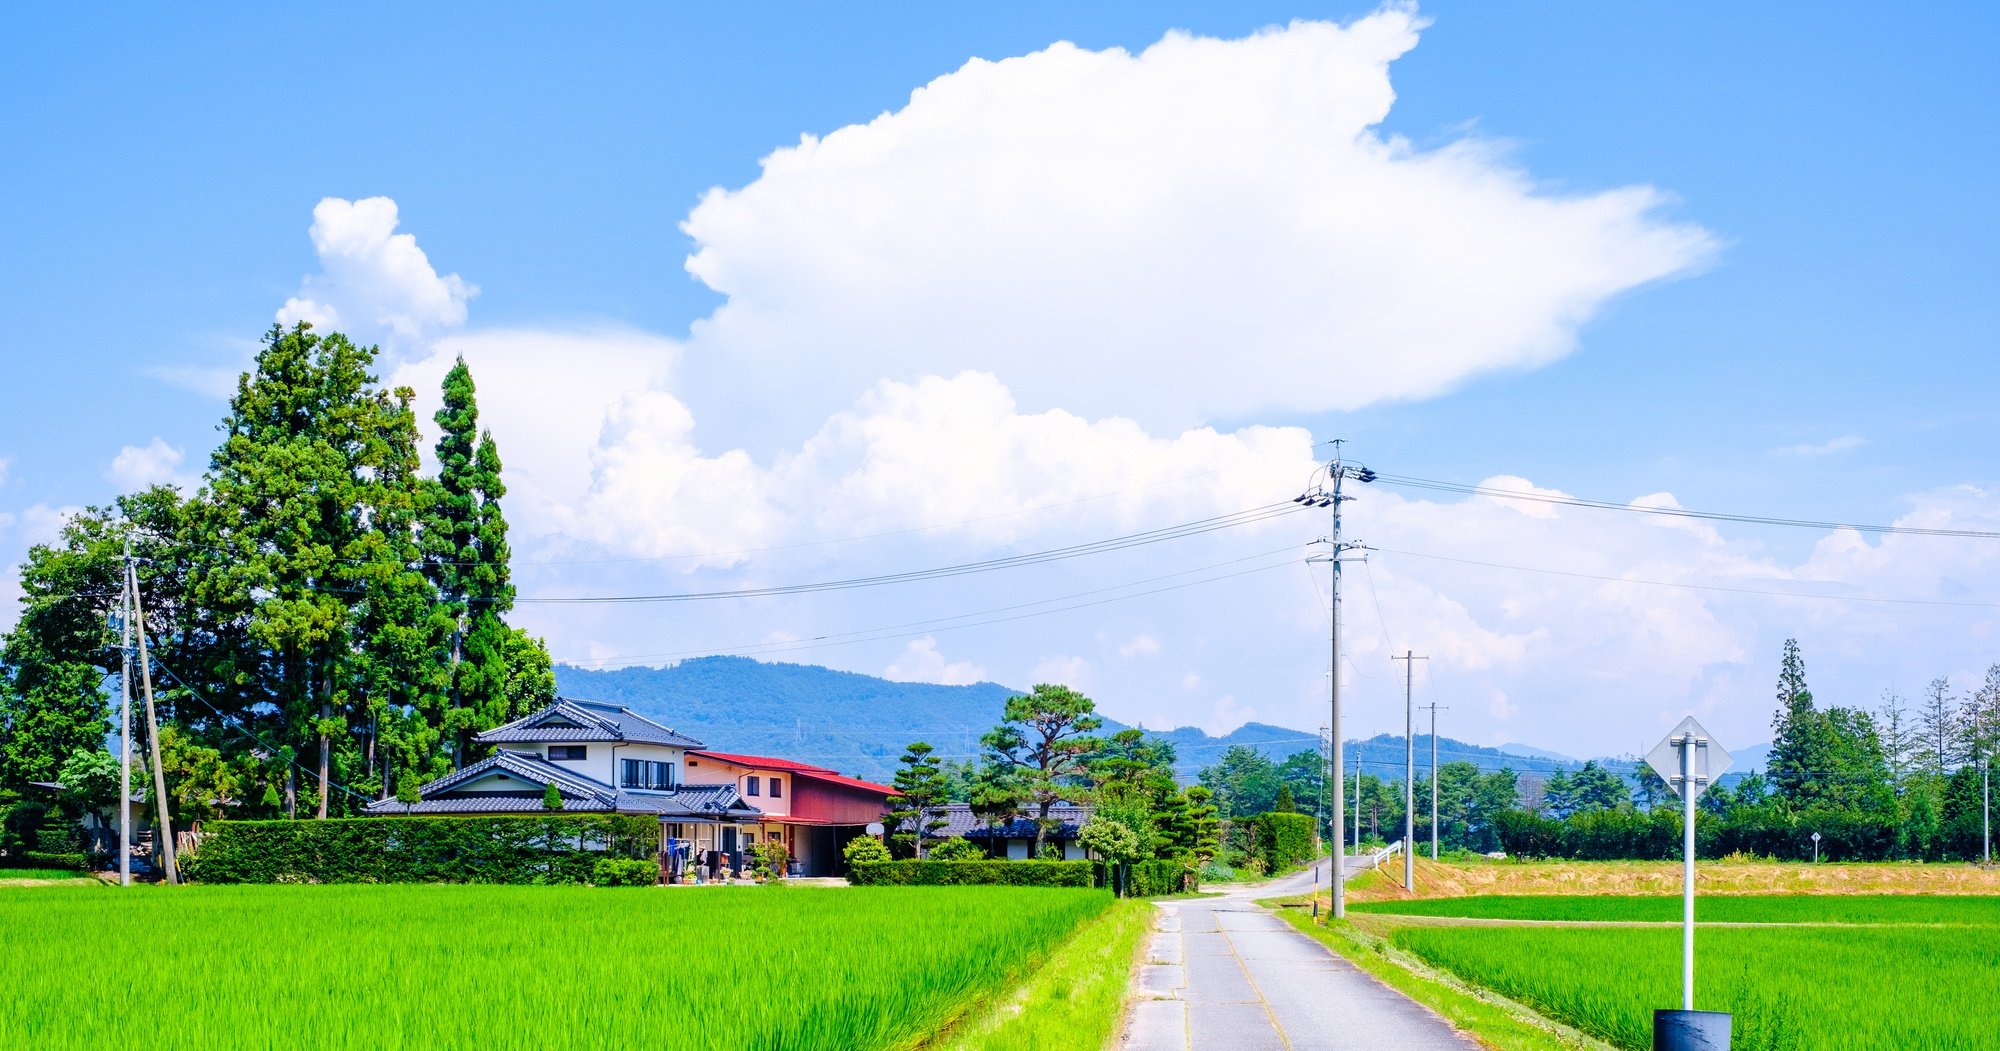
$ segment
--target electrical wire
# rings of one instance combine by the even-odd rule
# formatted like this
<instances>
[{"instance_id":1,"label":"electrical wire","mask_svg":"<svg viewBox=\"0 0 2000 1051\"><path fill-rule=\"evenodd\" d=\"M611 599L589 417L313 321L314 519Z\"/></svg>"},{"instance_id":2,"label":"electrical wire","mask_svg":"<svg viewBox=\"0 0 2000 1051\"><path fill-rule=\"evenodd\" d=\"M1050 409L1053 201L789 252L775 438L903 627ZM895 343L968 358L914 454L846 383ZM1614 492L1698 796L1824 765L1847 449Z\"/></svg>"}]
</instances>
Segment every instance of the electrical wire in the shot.
<instances>
[{"instance_id":1,"label":"electrical wire","mask_svg":"<svg viewBox=\"0 0 2000 1051\"><path fill-rule=\"evenodd\" d=\"M1410 488L1601 510L1621 511L1667 517L1822 530L1851 530L1873 534L1985 539L2000 539L2000 532L1893 525L1879 525L1799 519L1772 516L1702 511L1582 498L1557 493L1531 492L1397 475L1377 474L1376 483L1402 488Z\"/></svg>"},{"instance_id":2,"label":"electrical wire","mask_svg":"<svg viewBox=\"0 0 2000 1051\"><path fill-rule=\"evenodd\" d=\"M803 584L704 592L646 594L614 596L577 596L542 598L516 598L516 604L618 604L695 601L784 596L933 580L1040 564L1136 548L1258 523L1297 512L1298 506L1286 501L1240 512L1114 538L1000 558L890 574Z\"/></svg>"}]
</instances>

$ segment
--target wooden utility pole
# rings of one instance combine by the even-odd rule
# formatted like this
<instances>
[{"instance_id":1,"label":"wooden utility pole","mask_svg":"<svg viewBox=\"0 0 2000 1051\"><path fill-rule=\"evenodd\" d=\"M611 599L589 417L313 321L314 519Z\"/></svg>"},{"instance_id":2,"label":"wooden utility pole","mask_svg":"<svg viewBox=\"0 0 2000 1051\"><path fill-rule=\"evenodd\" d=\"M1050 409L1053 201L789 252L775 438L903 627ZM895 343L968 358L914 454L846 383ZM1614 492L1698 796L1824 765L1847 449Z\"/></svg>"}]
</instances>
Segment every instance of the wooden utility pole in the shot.
<instances>
[{"instance_id":1,"label":"wooden utility pole","mask_svg":"<svg viewBox=\"0 0 2000 1051\"><path fill-rule=\"evenodd\" d=\"M133 619L137 635L139 661L146 716L148 740L156 798L162 853L168 883L179 883L175 847L161 757L158 722L151 679L147 636L141 599L134 564L128 559L126 566L127 582L131 595Z\"/></svg>"}]
</instances>

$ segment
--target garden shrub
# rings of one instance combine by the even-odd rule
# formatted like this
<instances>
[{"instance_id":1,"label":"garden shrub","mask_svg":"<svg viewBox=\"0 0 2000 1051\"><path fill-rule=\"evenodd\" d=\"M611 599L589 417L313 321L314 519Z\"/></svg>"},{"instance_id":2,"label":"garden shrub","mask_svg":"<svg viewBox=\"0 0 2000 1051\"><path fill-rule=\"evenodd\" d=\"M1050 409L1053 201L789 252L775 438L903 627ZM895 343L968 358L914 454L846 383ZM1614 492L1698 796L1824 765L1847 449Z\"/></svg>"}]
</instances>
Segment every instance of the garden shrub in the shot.
<instances>
[{"instance_id":1,"label":"garden shrub","mask_svg":"<svg viewBox=\"0 0 2000 1051\"><path fill-rule=\"evenodd\" d=\"M756 863L753 873L772 880L781 879L786 875L789 858L788 852L782 843L768 841L754 847L752 853Z\"/></svg>"},{"instance_id":2,"label":"garden shrub","mask_svg":"<svg viewBox=\"0 0 2000 1051\"><path fill-rule=\"evenodd\" d=\"M967 885L997 885L1088 888L1094 885L1094 863L1087 861L968 861L900 860L850 864L849 881L857 886Z\"/></svg>"},{"instance_id":3,"label":"garden shrub","mask_svg":"<svg viewBox=\"0 0 2000 1051\"><path fill-rule=\"evenodd\" d=\"M931 861L960 861L983 860L986 856L984 849L961 837L953 837L945 840L929 850L927 856Z\"/></svg>"},{"instance_id":4,"label":"garden shrub","mask_svg":"<svg viewBox=\"0 0 2000 1051\"><path fill-rule=\"evenodd\" d=\"M1151 897L1191 892L1199 888L1199 874L1192 858L1180 859L1150 859L1131 863L1099 864L1094 871L1097 883L1124 897Z\"/></svg>"},{"instance_id":5,"label":"garden shrub","mask_svg":"<svg viewBox=\"0 0 2000 1051\"><path fill-rule=\"evenodd\" d=\"M1312 858L1317 854L1315 820L1311 815L1292 813L1270 812L1254 818L1254 833L1255 853L1262 862L1267 873L1276 873Z\"/></svg>"},{"instance_id":6,"label":"garden shrub","mask_svg":"<svg viewBox=\"0 0 2000 1051\"><path fill-rule=\"evenodd\" d=\"M592 869L591 883L597 886L651 886L658 882L658 866L656 861L622 858L603 858L596 861Z\"/></svg>"},{"instance_id":7,"label":"garden shrub","mask_svg":"<svg viewBox=\"0 0 2000 1051\"><path fill-rule=\"evenodd\" d=\"M871 836L862 836L854 839L847 844L843 851L844 859L850 868L857 865L890 861L891 857L889 850L881 841Z\"/></svg>"},{"instance_id":8,"label":"garden shrub","mask_svg":"<svg viewBox=\"0 0 2000 1051\"><path fill-rule=\"evenodd\" d=\"M41 869L58 869L76 871L86 871L88 863L87 855L82 853L39 851L27 851L22 854L23 867Z\"/></svg>"},{"instance_id":9,"label":"garden shrub","mask_svg":"<svg viewBox=\"0 0 2000 1051\"><path fill-rule=\"evenodd\" d=\"M423 817L316 820L223 821L211 823L200 849L185 864L188 879L214 883L314 882L582 883L590 880L598 859L631 858L652 862L658 852L659 822L650 816L553 814L544 816Z\"/></svg>"}]
</instances>

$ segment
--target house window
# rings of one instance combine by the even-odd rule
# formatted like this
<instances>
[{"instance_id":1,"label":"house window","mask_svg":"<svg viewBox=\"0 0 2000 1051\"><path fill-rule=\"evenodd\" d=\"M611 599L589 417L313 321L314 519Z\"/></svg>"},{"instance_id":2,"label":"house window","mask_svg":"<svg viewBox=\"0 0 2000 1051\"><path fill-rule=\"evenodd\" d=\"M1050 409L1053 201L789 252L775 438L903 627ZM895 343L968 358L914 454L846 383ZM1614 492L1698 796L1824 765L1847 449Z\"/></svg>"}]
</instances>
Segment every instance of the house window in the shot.
<instances>
[{"instance_id":1,"label":"house window","mask_svg":"<svg viewBox=\"0 0 2000 1051\"><path fill-rule=\"evenodd\" d=\"M782 798L783 794L782 787L782 781L776 777L772 777L769 782L770 796L772 799Z\"/></svg>"},{"instance_id":2,"label":"house window","mask_svg":"<svg viewBox=\"0 0 2000 1051\"><path fill-rule=\"evenodd\" d=\"M587 756L587 748L583 745L549 745L547 758L551 760L584 760Z\"/></svg>"},{"instance_id":3,"label":"house window","mask_svg":"<svg viewBox=\"0 0 2000 1051\"><path fill-rule=\"evenodd\" d=\"M754 797L760 795L760 777L753 775L746 778L746 795Z\"/></svg>"},{"instance_id":4,"label":"house window","mask_svg":"<svg viewBox=\"0 0 2000 1051\"><path fill-rule=\"evenodd\" d=\"M620 761L620 787L642 789L669 790L675 788L675 777L674 764L670 762L627 759Z\"/></svg>"}]
</instances>

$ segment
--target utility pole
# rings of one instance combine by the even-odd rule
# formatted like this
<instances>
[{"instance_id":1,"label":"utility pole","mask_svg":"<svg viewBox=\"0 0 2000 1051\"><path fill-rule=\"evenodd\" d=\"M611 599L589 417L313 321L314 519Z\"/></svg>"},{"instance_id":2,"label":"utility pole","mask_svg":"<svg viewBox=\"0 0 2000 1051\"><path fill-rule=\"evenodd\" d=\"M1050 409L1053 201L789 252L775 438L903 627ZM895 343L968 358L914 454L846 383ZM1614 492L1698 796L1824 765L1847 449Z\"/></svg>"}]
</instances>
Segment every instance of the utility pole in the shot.
<instances>
[{"instance_id":1,"label":"utility pole","mask_svg":"<svg viewBox=\"0 0 2000 1051\"><path fill-rule=\"evenodd\" d=\"M1990 791L1991 755L1982 755L1983 798L1982 803L1982 838L1984 861L1989 866L1992 861L1992 843L1990 813Z\"/></svg>"},{"instance_id":2,"label":"utility pole","mask_svg":"<svg viewBox=\"0 0 2000 1051\"><path fill-rule=\"evenodd\" d=\"M1353 811L1354 815L1354 855L1359 856L1359 841L1361 837L1361 827L1360 816L1362 797L1361 781L1363 766L1363 755L1360 745L1357 744L1355 760L1356 769Z\"/></svg>"},{"instance_id":3,"label":"utility pole","mask_svg":"<svg viewBox=\"0 0 2000 1051\"><path fill-rule=\"evenodd\" d=\"M131 693L132 655L131 648L132 622L131 618L132 594L129 578L121 583L119 616L121 644L121 690L119 703L121 748L119 789L118 848L120 886L130 886L130 838L131 806L130 765L132 760L130 707ZM125 559L128 570L132 560L130 538L125 541Z\"/></svg>"},{"instance_id":4,"label":"utility pole","mask_svg":"<svg viewBox=\"0 0 2000 1051\"><path fill-rule=\"evenodd\" d=\"M1332 508L1331 536L1317 542L1326 544L1329 549L1325 555L1310 557L1308 561L1325 561L1331 564L1329 671L1330 734L1333 745L1329 750L1328 782L1333 786L1332 813L1344 814L1344 758L1341 748L1343 738L1339 688L1339 592L1341 557L1345 551L1366 549L1364 543L1341 540L1341 503L1353 498L1341 494L1342 482L1349 478L1365 483L1374 481L1376 474L1368 468L1342 462L1340 455L1342 440L1336 439L1334 458L1310 479L1307 491L1294 499L1295 504ZM1331 881L1332 916L1337 919L1346 917L1344 880L1345 874L1342 870ZM1325 481L1320 480L1320 471L1325 472Z\"/></svg>"},{"instance_id":5,"label":"utility pole","mask_svg":"<svg viewBox=\"0 0 2000 1051\"><path fill-rule=\"evenodd\" d=\"M1399 657L1392 656L1391 660L1403 660L1406 664L1406 768L1405 791L1406 798L1405 833L1403 841L1405 878L1404 885L1406 892L1414 894L1414 729L1413 676L1414 660L1428 658L1414 655L1412 651L1406 649L1406 655ZM1436 823L1434 800L1431 823L1434 832Z\"/></svg>"},{"instance_id":6,"label":"utility pole","mask_svg":"<svg viewBox=\"0 0 2000 1051\"><path fill-rule=\"evenodd\" d=\"M127 582L130 592L134 627L137 633L138 653L143 694L145 703L149 750L155 787L162 855L168 884L178 884L178 874L168 801L161 759L158 724L150 673L150 665L143 609L134 563L128 558L126 565Z\"/></svg>"},{"instance_id":7,"label":"utility pole","mask_svg":"<svg viewBox=\"0 0 2000 1051\"><path fill-rule=\"evenodd\" d=\"M1431 807L1431 858L1435 863L1439 858L1438 840L1438 828L1439 824L1438 811L1438 742L1436 724L1436 714L1441 706L1434 701L1426 708L1431 714L1430 734L1431 754L1431 790L1432 794Z\"/></svg>"}]
</instances>

